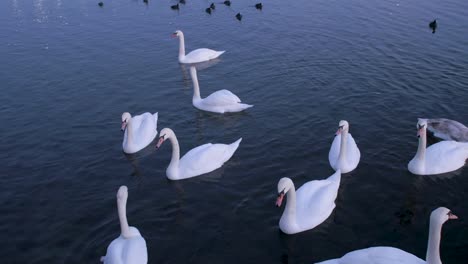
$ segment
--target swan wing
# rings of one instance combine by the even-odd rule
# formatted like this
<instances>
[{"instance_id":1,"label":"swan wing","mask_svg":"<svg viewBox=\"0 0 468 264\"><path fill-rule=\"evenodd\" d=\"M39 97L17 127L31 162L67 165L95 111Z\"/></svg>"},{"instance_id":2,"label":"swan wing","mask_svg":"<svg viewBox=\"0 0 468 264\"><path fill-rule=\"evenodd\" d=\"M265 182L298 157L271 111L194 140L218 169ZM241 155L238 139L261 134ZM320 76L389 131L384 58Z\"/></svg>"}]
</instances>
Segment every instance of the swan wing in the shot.
<instances>
[{"instance_id":1,"label":"swan wing","mask_svg":"<svg viewBox=\"0 0 468 264\"><path fill-rule=\"evenodd\" d=\"M199 146L191 150L184 155L180 160L179 167L182 173L183 178L191 177L210 172L221 167L233 154L237 147L239 143L237 145L233 150L233 146L237 141L231 145L221 144L212 144L210 143Z\"/></svg>"},{"instance_id":2,"label":"swan wing","mask_svg":"<svg viewBox=\"0 0 468 264\"><path fill-rule=\"evenodd\" d=\"M354 251L348 253L341 258L329 260L317 263L318 264L393 264L397 263L402 264L426 264L426 262L412 254L406 252L397 248L389 247L373 247Z\"/></svg>"},{"instance_id":3,"label":"swan wing","mask_svg":"<svg viewBox=\"0 0 468 264\"><path fill-rule=\"evenodd\" d=\"M207 97L203 99L203 104L211 106L223 106L240 103L241 101L237 96L228 90L223 89L215 92L211 94Z\"/></svg>"},{"instance_id":4,"label":"swan wing","mask_svg":"<svg viewBox=\"0 0 468 264\"><path fill-rule=\"evenodd\" d=\"M157 134L157 112L155 116L147 112L137 116L132 117L132 126L134 138L135 145L147 145L153 141Z\"/></svg>"},{"instance_id":5,"label":"swan wing","mask_svg":"<svg viewBox=\"0 0 468 264\"><path fill-rule=\"evenodd\" d=\"M434 174L448 172L455 170L465 165L465 163L468 158L468 143L464 143L453 141L442 141L429 146L426 150L425 162L426 166L426 173L430 174Z\"/></svg>"},{"instance_id":6,"label":"swan wing","mask_svg":"<svg viewBox=\"0 0 468 264\"><path fill-rule=\"evenodd\" d=\"M143 237L139 236L128 239L125 240L127 240L124 249L123 247L122 258L124 261L121 263L130 264L146 264L148 260L146 243Z\"/></svg>"},{"instance_id":7,"label":"swan wing","mask_svg":"<svg viewBox=\"0 0 468 264\"><path fill-rule=\"evenodd\" d=\"M354 139L350 133L348 133L348 138L347 136L348 141L347 150L347 159L348 163L353 164L359 163L360 157L360 151Z\"/></svg>"},{"instance_id":8,"label":"swan wing","mask_svg":"<svg viewBox=\"0 0 468 264\"><path fill-rule=\"evenodd\" d=\"M307 225L315 226L324 221L335 207L335 203L341 178L341 171L339 170L326 179L307 182L296 191L297 202L296 204L297 208L298 224L302 226L309 226Z\"/></svg>"},{"instance_id":9,"label":"swan wing","mask_svg":"<svg viewBox=\"0 0 468 264\"><path fill-rule=\"evenodd\" d=\"M452 120L441 118L435 119L422 119L426 121L428 126L427 129L436 137L440 138L444 140L453 140L461 142L468 142L468 128L464 125L459 122Z\"/></svg>"},{"instance_id":10,"label":"swan wing","mask_svg":"<svg viewBox=\"0 0 468 264\"><path fill-rule=\"evenodd\" d=\"M196 63L208 60L214 59L220 56L225 51L217 51L210 49L205 48L201 48L192 51L185 56L183 60L184 62L189 63Z\"/></svg>"}]
</instances>

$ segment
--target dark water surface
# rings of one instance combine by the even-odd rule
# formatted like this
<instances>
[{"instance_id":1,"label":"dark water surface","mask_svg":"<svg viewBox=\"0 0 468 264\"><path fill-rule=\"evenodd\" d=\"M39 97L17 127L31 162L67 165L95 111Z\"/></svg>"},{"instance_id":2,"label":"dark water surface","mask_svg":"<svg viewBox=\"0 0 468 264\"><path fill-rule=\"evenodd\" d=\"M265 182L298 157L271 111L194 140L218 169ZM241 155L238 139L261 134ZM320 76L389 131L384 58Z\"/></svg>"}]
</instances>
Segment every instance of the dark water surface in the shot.
<instances>
[{"instance_id":1,"label":"dark water surface","mask_svg":"<svg viewBox=\"0 0 468 264\"><path fill-rule=\"evenodd\" d=\"M468 263L468 168L439 176L414 176L405 168L417 149L416 117L447 117L468 124L468 0L424 1L265 0L263 12L254 9L255 1L234 0L231 9L219 4L211 16L203 11L212 2L190 0L177 12L170 9L174 1L150 0L149 6L137 0L107 0L102 9L92 0L5 0L0 2L0 132L0 257L2 263L97 263L109 244L119 233L115 196L118 187L125 184L130 188L127 212L130 224L138 228L148 243L149 263L308 263L341 256L349 251L376 245L395 246L425 259L430 211L439 206L449 207L461 219L448 222L443 229L441 255L444 263ZM274 207L277 180L285 176L292 178L297 187L310 180L327 178L333 172L328 163L328 151L340 119L346 119L361 151L361 162L356 170L342 177L336 208L329 219L313 230L291 236L282 235L277 226L282 210ZM166 179L165 170L170 160L171 146L165 145L156 152L152 146L133 156L125 156L121 149L120 115L126 110L132 113L159 112L159 128L172 127L179 138L182 153L207 142L229 143L243 136L240 148L224 167L201 177L175 182ZM198 72L202 96L224 87L255 107L243 113L222 115L201 112L191 105L192 88L187 69L177 63L178 42L169 36L176 28L185 31L187 50L204 47L227 51L218 63ZM427 23L438 18L439 27L433 35ZM240 11L244 17L240 23L233 16Z\"/></svg>"}]
</instances>

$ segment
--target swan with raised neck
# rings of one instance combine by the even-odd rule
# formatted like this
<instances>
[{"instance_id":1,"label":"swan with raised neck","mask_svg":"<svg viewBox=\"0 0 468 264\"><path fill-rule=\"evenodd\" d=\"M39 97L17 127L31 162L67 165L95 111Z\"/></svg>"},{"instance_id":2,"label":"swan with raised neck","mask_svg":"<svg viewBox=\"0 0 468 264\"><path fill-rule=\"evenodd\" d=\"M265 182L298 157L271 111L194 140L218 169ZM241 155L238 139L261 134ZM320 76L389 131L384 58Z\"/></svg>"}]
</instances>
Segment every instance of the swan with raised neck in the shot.
<instances>
[{"instance_id":1,"label":"swan with raised neck","mask_svg":"<svg viewBox=\"0 0 468 264\"><path fill-rule=\"evenodd\" d=\"M346 173L350 172L356 168L359 163L360 159L360 151L355 142L354 139L349 132L349 123L345 120L341 120L333 142L329 153L329 161L332 168L336 170L340 169L342 173Z\"/></svg>"},{"instance_id":2,"label":"swan with raised neck","mask_svg":"<svg viewBox=\"0 0 468 264\"><path fill-rule=\"evenodd\" d=\"M218 143L214 144L208 143L194 148L189 151L180 159L180 147L175 133L169 128L165 128L160 131L160 136L156 146L159 149L166 140L170 140L172 147L172 155L171 160L166 170L166 177L172 180L179 180L198 176L215 170L219 168L232 157L243 138L241 138L230 144L220 144Z\"/></svg>"},{"instance_id":3,"label":"swan with raised neck","mask_svg":"<svg viewBox=\"0 0 468 264\"><path fill-rule=\"evenodd\" d=\"M277 185L278 197L276 202L276 206L280 207L285 195L287 196L286 206L280 219L279 226L282 231L287 234L293 234L315 228L329 217L335 207L335 201L338 191L342 172L338 169L335 173L326 179L309 181L296 190L294 184L290 178L285 177L280 180Z\"/></svg>"},{"instance_id":4,"label":"swan with raised neck","mask_svg":"<svg viewBox=\"0 0 468 264\"><path fill-rule=\"evenodd\" d=\"M352 264L370 263L389 264L395 264L397 259L399 264L442 264L440 257L440 244L442 227L445 222L452 219L458 219L458 217L451 212L448 208L440 207L432 211L430 218L429 230L426 257L426 261L423 260L410 253L404 251L393 247L374 247L353 251L346 254L342 257L337 259L333 259L317 263L318 264L339 264L343 263Z\"/></svg>"},{"instance_id":5,"label":"swan with raised neck","mask_svg":"<svg viewBox=\"0 0 468 264\"><path fill-rule=\"evenodd\" d=\"M198 49L194 50L187 54L185 54L185 41L183 32L180 30L176 30L172 35L173 38L178 37L179 39L179 53L178 57L179 63L184 63L188 64L193 63L197 63L214 59L218 57L224 53L226 51L216 51L211 49L203 48Z\"/></svg>"},{"instance_id":6,"label":"swan with raised neck","mask_svg":"<svg viewBox=\"0 0 468 264\"><path fill-rule=\"evenodd\" d=\"M426 175L439 174L454 171L464 166L468 157L468 143L464 142L448 141L441 141L431 145L432 146L427 147L427 119L418 119L417 126L418 146L416 154L408 164L408 169L411 173L419 175Z\"/></svg>"},{"instance_id":7,"label":"swan with raised neck","mask_svg":"<svg viewBox=\"0 0 468 264\"><path fill-rule=\"evenodd\" d=\"M201 98L199 85L196 68L192 65L190 68L190 73L193 83L194 93L192 98L192 102L193 106L201 110L206 111L217 113L235 112L239 112L251 107L254 105L242 104L240 98L228 90L225 89L214 92L205 98Z\"/></svg>"}]
</instances>

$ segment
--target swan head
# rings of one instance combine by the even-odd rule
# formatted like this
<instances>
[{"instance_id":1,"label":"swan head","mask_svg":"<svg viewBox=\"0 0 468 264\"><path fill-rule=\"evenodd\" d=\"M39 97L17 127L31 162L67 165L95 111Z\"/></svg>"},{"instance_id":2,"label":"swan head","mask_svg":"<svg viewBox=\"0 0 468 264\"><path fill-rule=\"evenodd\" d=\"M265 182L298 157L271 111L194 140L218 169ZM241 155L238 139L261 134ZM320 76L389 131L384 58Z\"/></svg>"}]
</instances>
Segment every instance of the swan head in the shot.
<instances>
[{"instance_id":1,"label":"swan head","mask_svg":"<svg viewBox=\"0 0 468 264\"><path fill-rule=\"evenodd\" d=\"M124 131L125 131L127 125L131 118L131 117L130 113L126 112L125 111L122 115L122 121L121 130Z\"/></svg>"},{"instance_id":2,"label":"swan head","mask_svg":"<svg viewBox=\"0 0 468 264\"><path fill-rule=\"evenodd\" d=\"M339 127L336 133L336 135L338 135L342 133L343 131L348 132L349 130L349 123L347 121L343 120L342 119L339 123Z\"/></svg>"},{"instance_id":3,"label":"swan head","mask_svg":"<svg viewBox=\"0 0 468 264\"><path fill-rule=\"evenodd\" d=\"M427 127L427 119L423 119L419 118L417 124L417 135L419 138L424 131L425 133L425 131Z\"/></svg>"},{"instance_id":4,"label":"swan head","mask_svg":"<svg viewBox=\"0 0 468 264\"><path fill-rule=\"evenodd\" d=\"M170 128L165 128L161 130L159 134L160 135L157 143L156 148L159 149L159 148L164 142L166 140L171 137L174 133Z\"/></svg>"},{"instance_id":5,"label":"swan head","mask_svg":"<svg viewBox=\"0 0 468 264\"><path fill-rule=\"evenodd\" d=\"M430 216L430 222L433 223L440 225L444 224L447 221L453 219L458 219L458 217L452 213L450 209L444 207L440 207L432 211L432 212Z\"/></svg>"},{"instance_id":6,"label":"swan head","mask_svg":"<svg viewBox=\"0 0 468 264\"><path fill-rule=\"evenodd\" d=\"M278 197L276 202L276 206L279 207L281 206L284 196L290 189L290 188L294 186L292 181L290 178L284 177L285 178L281 178L277 186L278 193Z\"/></svg>"},{"instance_id":7,"label":"swan head","mask_svg":"<svg viewBox=\"0 0 468 264\"><path fill-rule=\"evenodd\" d=\"M173 38L179 37L183 36L183 35L182 31L178 30L176 30L172 35Z\"/></svg>"},{"instance_id":8,"label":"swan head","mask_svg":"<svg viewBox=\"0 0 468 264\"><path fill-rule=\"evenodd\" d=\"M127 186L121 186L118 191L117 194L117 200L120 201L126 201L128 197L128 190Z\"/></svg>"}]
</instances>

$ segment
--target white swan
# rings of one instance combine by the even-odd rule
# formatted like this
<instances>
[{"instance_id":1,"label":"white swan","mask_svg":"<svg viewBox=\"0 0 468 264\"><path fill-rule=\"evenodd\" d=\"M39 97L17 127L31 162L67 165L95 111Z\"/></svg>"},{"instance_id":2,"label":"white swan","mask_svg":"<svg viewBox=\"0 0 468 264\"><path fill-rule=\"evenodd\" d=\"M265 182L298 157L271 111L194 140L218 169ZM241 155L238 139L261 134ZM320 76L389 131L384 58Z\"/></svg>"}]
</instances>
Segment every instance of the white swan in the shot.
<instances>
[{"instance_id":1,"label":"white swan","mask_svg":"<svg viewBox=\"0 0 468 264\"><path fill-rule=\"evenodd\" d=\"M145 240L141 235L137 228L128 225L126 214L126 206L128 195L128 190L126 186L121 186L117 193L117 206L121 229L121 235L117 238L113 240L107 249L106 256L101 257L101 261L105 264L146 264L148 260L147 253L147 249Z\"/></svg>"},{"instance_id":2,"label":"white swan","mask_svg":"<svg viewBox=\"0 0 468 264\"><path fill-rule=\"evenodd\" d=\"M243 104L239 98L234 94L228 90L223 89L215 92L211 94L205 98L201 98L200 94L200 90L198 81L196 68L193 66L190 67L190 72L193 83L194 90L194 94L192 100L193 106L201 110L218 113L233 112L239 112L244 110L253 106L254 105Z\"/></svg>"},{"instance_id":3,"label":"white swan","mask_svg":"<svg viewBox=\"0 0 468 264\"><path fill-rule=\"evenodd\" d=\"M156 147L159 148L165 140L169 140L172 145L172 157L169 165L166 171L166 176L171 180L179 180L193 177L213 171L219 168L227 161L231 158L239 146L242 138L233 143L228 145L224 144L212 144L210 143L199 146L189 151L180 159L180 150L177 138L174 132L169 128L165 128L160 131L159 140Z\"/></svg>"},{"instance_id":4,"label":"white swan","mask_svg":"<svg viewBox=\"0 0 468 264\"><path fill-rule=\"evenodd\" d=\"M334 170L340 169L342 173L346 173L350 172L356 168L360 160L360 151L355 142L352 136L349 132L349 123L343 120L339 122L339 128L333 141L329 153L329 162L331 166Z\"/></svg>"},{"instance_id":5,"label":"white swan","mask_svg":"<svg viewBox=\"0 0 468 264\"><path fill-rule=\"evenodd\" d=\"M464 166L466 161L468 158L468 143L464 143L453 141L442 141L429 146L426 150L427 139L426 135L427 123L425 119L419 119L417 126L418 131L417 134L419 138L419 143L417 151L413 159L408 163L408 169L411 173L419 175L428 175L445 173L456 170Z\"/></svg>"},{"instance_id":6,"label":"white swan","mask_svg":"<svg viewBox=\"0 0 468 264\"><path fill-rule=\"evenodd\" d=\"M458 219L458 217L450 212L450 210L444 207L439 207L432 212L430 217L429 234L427 251L426 256L426 261L419 258L414 255L393 247L374 247L353 251L338 259L329 260L317 263L318 264L396 264L394 263L403 264L442 264L440 257L439 249L442 225L449 219Z\"/></svg>"},{"instance_id":7,"label":"white swan","mask_svg":"<svg viewBox=\"0 0 468 264\"><path fill-rule=\"evenodd\" d=\"M185 46L184 35L182 31L178 30L171 35L174 37L179 37L179 63L188 64L193 63L197 63L214 59L218 57L226 51L217 51L205 48L202 48L194 50L186 55L185 54Z\"/></svg>"},{"instance_id":8,"label":"white swan","mask_svg":"<svg viewBox=\"0 0 468 264\"><path fill-rule=\"evenodd\" d=\"M157 134L157 127L158 113L152 114L147 112L133 117L128 112L122 113L122 125L121 127L122 131L125 131L122 146L125 153L131 154L139 151L149 145L153 141Z\"/></svg>"},{"instance_id":9,"label":"white swan","mask_svg":"<svg viewBox=\"0 0 468 264\"><path fill-rule=\"evenodd\" d=\"M418 119L421 120L425 120L427 123L427 130L433 133L435 137L445 140L451 140L461 142L468 142L468 127L467 127L459 122L453 120L442 118L437 118L435 119Z\"/></svg>"},{"instance_id":10,"label":"white swan","mask_svg":"<svg viewBox=\"0 0 468 264\"><path fill-rule=\"evenodd\" d=\"M327 179L309 181L303 185L296 191L293 183L290 178L281 178L277 185L278 195L276 204L279 208L286 193L287 199L285 209L280 219L279 226L282 231L287 234L293 234L311 229L320 224L328 218L335 207L335 202L341 178L341 173L339 169Z\"/></svg>"}]
</instances>

